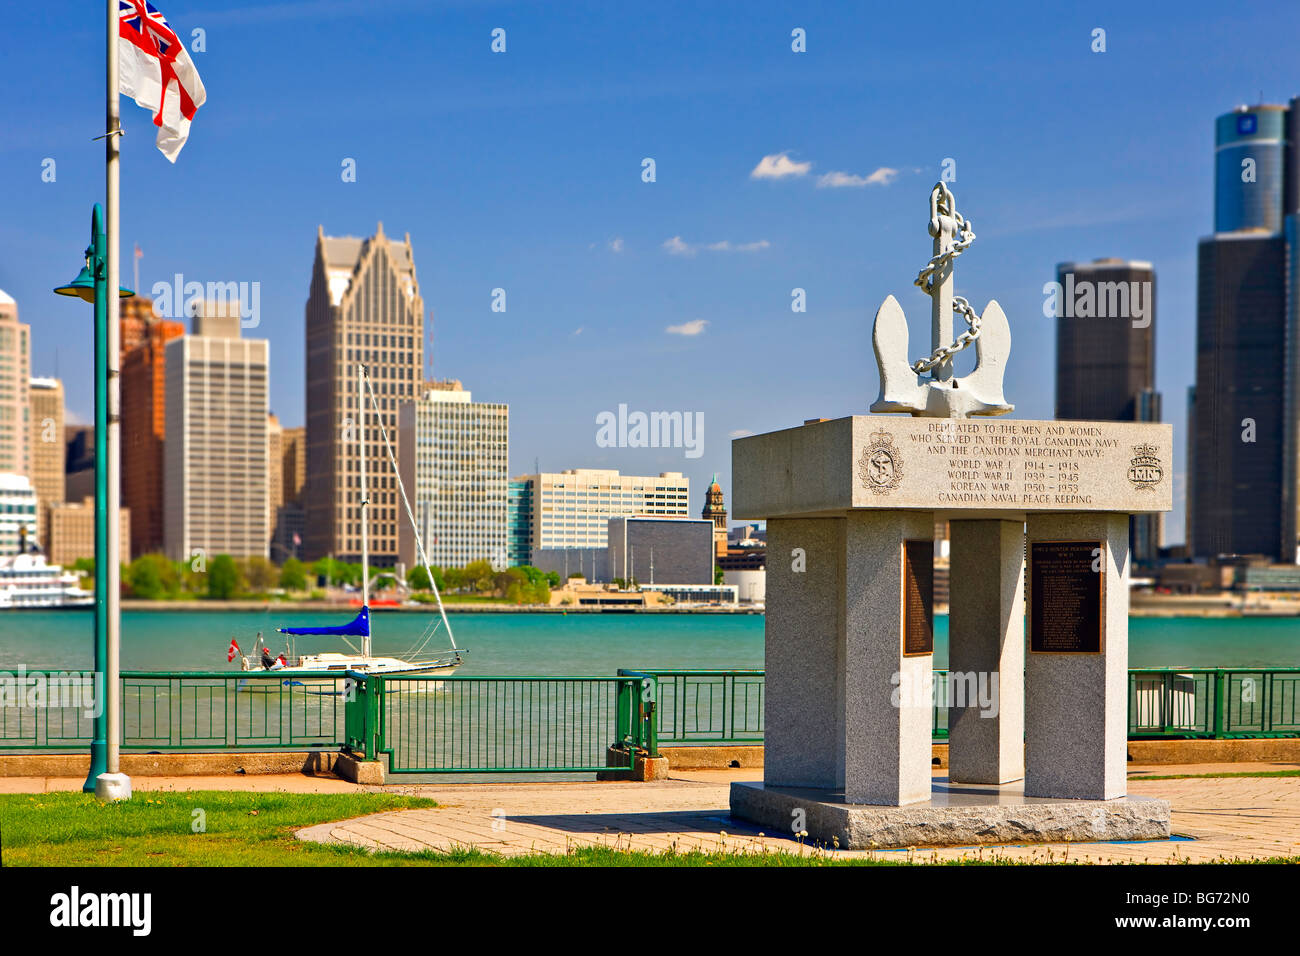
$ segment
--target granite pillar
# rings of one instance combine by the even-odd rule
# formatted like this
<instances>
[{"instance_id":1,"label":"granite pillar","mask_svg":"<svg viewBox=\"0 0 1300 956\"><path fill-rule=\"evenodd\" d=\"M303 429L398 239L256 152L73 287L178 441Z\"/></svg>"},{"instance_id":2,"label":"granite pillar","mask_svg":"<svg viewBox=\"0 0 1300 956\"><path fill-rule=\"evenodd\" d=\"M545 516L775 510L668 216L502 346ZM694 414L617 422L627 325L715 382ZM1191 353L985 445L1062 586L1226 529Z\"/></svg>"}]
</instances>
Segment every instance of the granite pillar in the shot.
<instances>
[{"instance_id":1,"label":"granite pillar","mask_svg":"<svg viewBox=\"0 0 1300 956\"><path fill-rule=\"evenodd\" d=\"M933 653L904 654L904 546L907 541L926 541L933 550L933 513L883 510L849 512L844 521L845 571L843 597L844 619L843 702L844 791L846 803L900 806L931 799Z\"/></svg>"},{"instance_id":2,"label":"granite pillar","mask_svg":"<svg viewBox=\"0 0 1300 956\"><path fill-rule=\"evenodd\" d=\"M1024 778L1024 525L1022 521L996 520L954 520L950 522L949 645L949 677L947 691L949 734L949 779L955 784L1000 784Z\"/></svg>"},{"instance_id":3,"label":"granite pillar","mask_svg":"<svg viewBox=\"0 0 1300 956\"><path fill-rule=\"evenodd\" d=\"M839 788L843 779L843 728L842 597L844 585L844 520L835 518L769 519L767 526L767 590L765 620L765 728L763 782L769 786Z\"/></svg>"},{"instance_id":4,"label":"granite pillar","mask_svg":"<svg viewBox=\"0 0 1300 956\"><path fill-rule=\"evenodd\" d=\"M1104 800L1126 795L1129 542L1129 515L1103 513L1030 514L1027 519L1028 576L1030 593L1028 648L1025 678L1026 796ZM1039 633L1036 638L1035 601L1041 602ZM1088 571L1098 576L1096 582L1089 580Z\"/></svg>"}]
</instances>

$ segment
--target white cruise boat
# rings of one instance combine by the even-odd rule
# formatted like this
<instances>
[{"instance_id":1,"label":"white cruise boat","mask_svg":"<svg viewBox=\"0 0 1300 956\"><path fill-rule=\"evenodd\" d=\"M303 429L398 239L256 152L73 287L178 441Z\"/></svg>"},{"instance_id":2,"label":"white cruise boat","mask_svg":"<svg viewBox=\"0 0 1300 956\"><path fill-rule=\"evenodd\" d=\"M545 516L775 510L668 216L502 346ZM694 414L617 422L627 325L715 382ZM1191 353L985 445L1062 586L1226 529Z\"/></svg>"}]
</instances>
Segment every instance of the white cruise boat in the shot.
<instances>
[{"instance_id":1,"label":"white cruise boat","mask_svg":"<svg viewBox=\"0 0 1300 956\"><path fill-rule=\"evenodd\" d=\"M42 554L21 554L0 557L0 610L76 608L93 606L94 600L93 592L81 590L77 575L57 565L48 564Z\"/></svg>"}]
</instances>

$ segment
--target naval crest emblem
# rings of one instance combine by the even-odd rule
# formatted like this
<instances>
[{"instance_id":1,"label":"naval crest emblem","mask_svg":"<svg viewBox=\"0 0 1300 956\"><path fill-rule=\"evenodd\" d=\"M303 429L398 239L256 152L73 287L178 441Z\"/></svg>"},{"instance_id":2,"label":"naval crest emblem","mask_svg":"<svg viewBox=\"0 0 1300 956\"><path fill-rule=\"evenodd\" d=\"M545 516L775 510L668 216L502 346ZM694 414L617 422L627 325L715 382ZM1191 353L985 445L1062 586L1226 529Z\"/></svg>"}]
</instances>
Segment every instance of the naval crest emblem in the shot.
<instances>
[{"instance_id":1,"label":"naval crest emblem","mask_svg":"<svg viewBox=\"0 0 1300 956\"><path fill-rule=\"evenodd\" d=\"M1158 447L1149 443L1142 443L1131 447L1134 453L1127 474L1129 480L1137 490L1152 490L1163 479L1163 469L1161 461L1157 454Z\"/></svg>"},{"instance_id":2,"label":"naval crest emblem","mask_svg":"<svg viewBox=\"0 0 1300 956\"><path fill-rule=\"evenodd\" d=\"M871 440L863 450L859 465L859 475L864 487L876 494L887 494L899 486L903 476L902 458L900 451L894 443L892 435L884 430L871 433Z\"/></svg>"}]
</instances>

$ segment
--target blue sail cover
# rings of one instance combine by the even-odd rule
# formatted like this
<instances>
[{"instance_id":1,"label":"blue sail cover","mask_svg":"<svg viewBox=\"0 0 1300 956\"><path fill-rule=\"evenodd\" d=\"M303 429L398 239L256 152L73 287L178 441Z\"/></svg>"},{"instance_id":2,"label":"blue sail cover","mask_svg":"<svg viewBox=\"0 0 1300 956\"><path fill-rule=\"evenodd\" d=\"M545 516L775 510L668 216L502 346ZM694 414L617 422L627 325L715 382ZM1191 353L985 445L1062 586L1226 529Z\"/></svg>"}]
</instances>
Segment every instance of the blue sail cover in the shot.
<instances>
[{"instance_id":1,"label":"blue sail cover","mask_svg":"<svg viewBox=\"0 0 1300 956\"><path fill-rule=\"evenodd\" d=\"M278 632L295 635L324 635L347 636L369 636L370 632L369 612L368 607L363 606L357 616L348 624L336 626L316 627L278 628Z\"/></svg>"}]
</instances>

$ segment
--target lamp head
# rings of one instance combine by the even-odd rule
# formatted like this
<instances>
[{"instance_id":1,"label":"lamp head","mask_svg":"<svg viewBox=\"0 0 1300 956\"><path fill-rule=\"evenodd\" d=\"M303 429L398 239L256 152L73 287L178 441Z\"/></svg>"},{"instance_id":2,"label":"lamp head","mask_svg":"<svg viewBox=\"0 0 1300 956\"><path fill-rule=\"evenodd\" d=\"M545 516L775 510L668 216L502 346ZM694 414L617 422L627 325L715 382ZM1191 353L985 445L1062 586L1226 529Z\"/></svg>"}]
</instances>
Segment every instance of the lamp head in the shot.
<instances>
[{"instance_id":1,"label":"lamp head","mask_svg":"<svg viewBox=\"0 0 1300 956\"><path fill-rule=\"evenodd\" d=\"M90 268L89 262L87 262L76 277L68 284L55 288L54 292L61 295L78 297L87 302L93 303L95 295L95 280Z\"/></svg>"},{"instance_id":2,"label":"lamp head","mask_svg":"<svg viewBox=\"0 0 1300 956\"><path fill-rule=\"evenodd\" d=\"M95 277L92 270L90 256L88 255L84 264L78 275L70 283L57 287L53 290L56 294L77 297L88 303L93 303L95 298ZM134 296L134 291L119 287L119 298L125 298Z\"/></svg>"}]
</instances>

